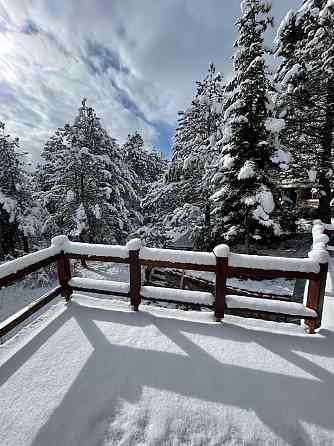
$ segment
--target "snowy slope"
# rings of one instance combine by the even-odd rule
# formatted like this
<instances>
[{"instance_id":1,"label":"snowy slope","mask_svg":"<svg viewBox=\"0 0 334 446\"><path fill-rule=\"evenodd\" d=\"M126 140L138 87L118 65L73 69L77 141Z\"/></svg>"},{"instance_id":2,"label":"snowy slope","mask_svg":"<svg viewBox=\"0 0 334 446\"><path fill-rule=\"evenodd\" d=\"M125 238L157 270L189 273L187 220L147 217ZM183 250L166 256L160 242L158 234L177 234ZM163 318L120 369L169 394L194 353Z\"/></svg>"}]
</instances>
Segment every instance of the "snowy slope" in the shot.
<instances>
[{"instance_id":1,"label":"snowy slope","mask_svg":"<svg viewBox=\"0 0 334 446\"><path fill-rule=\"evenodd\" d=\"M212 323L212 313L186 312L143 306L139 313L130 312L126 303L80 296L75 296L71 305L56 304L33 325L24 328L23 332L0 347L0 376L1 388L0 411L0 442L1 446L106 445L230 445L253 444L278 445L330 445L334 438L333 402L334 398L334 331L326 330L315 336L305 335L298 326L243 319L230 316L221 324Z\"/></svg>"}]
</instances>

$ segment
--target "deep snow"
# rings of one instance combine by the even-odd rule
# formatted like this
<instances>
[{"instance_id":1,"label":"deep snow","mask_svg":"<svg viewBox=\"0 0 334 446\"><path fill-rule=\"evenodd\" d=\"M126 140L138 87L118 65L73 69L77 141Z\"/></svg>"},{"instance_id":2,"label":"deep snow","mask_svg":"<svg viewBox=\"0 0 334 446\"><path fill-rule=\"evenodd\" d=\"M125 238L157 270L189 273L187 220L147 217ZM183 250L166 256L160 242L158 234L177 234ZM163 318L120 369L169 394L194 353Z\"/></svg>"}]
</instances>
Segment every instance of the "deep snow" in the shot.
<instances>
[{"instance_id":1,"label":"deep snow","mask_svg":"<svg viewBox=\"0 0 334 446\"><path fill-rule=\"evenodd\" d=\"M324 312L324 325L318 335L304 335L302 328L291 324L278 323L227 316L222 324L213 322L212 312L186 312L143 305L139 313L131 312L126 302L75 295L69 306L60 301L0 348L0 446L32 446L157 445L329 445L334 444L334 293L332 264L329 274ZM126 282L126 271L116 275ZM88 270L91 278L96 278L96 272Z\"/></svg>"},{"instance_id":2,"label":"deep snow","mask_svg":"<svg viewBox=\"0 0 334 446\"><path fill-rule=\"evenodd\" d=\"M333 414L334 388L334 319L326 322L329 326L316 335L305 335L299 326L226 316L222 325L212 322L212 313L174 310L143 306L139 313L130 312L127 303L75 295L71 304L58 303L15 337L0 347L0 442L1 446L104 445L262 445L332 445L334 440L334 418ZM325 310L327 316L334 308L332 282L330 273Z\"/></svg>"}]
</instances>

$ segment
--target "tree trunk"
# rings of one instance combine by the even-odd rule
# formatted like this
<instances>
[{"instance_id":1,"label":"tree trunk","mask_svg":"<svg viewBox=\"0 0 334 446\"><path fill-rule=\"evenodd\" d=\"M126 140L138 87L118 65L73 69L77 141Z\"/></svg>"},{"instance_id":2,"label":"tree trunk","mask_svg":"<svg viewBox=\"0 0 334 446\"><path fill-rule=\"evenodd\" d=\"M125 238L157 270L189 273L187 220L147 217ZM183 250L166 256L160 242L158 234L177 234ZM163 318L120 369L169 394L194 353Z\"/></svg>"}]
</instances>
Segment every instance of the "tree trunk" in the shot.
<instances>
[{"instance_id":1,"label":"tree trunk","mask_svg":"<svg viewBox=\"0 0 334 446\"><path fill-rule=\"evenodd\" d=\"M249 234L250 230L250 226L249 215L248 212L245 218L245 229L244 244L246 253L249 254L250 250L250 236Z\"/></svg>"},{"instance_id":2,"label":"tree trunk","mask_svg":"<svg viewBox=\"0 0 334 446\"><path fill-rule=\"evenodd\" d=\"M330 206L331 196L331 188L329 170L332 168L331 163L332 147L333 143L334 121L334 77L327 80L326 93L326 112L322 142L322 152L320 169L319 182L320 192L318 214L321 220L326 223L331 223L331 210Z\"/></svg>"}]
</instances>

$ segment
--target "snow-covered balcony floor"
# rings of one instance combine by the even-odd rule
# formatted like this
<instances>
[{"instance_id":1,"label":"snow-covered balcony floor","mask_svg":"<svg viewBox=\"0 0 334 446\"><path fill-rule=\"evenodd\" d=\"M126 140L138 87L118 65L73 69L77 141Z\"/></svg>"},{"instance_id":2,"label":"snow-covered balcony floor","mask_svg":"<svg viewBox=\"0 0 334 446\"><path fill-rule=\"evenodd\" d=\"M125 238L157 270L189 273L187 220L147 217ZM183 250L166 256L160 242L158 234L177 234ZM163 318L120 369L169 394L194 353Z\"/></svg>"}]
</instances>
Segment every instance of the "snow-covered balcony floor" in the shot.
<instances>
[{"instance_id":1,"label":"snow-covered balcony floor","mask_svg":"<svg viewBox=\"0 0 334 446\"><path fill-rule=\"evenodd\" d=\"M143 306L139 313L131 312L125 303L76 295L69 306L58 302L36 321L23 329L21 333L0 347L0 445L5 446L33 446L158 445L254 445L330 445L334 444L334 332L328 329L315 336L304 335L300 327L227 316L222 325L212 321L210 313L186 312Z\"/></svg>"}]
</instances>

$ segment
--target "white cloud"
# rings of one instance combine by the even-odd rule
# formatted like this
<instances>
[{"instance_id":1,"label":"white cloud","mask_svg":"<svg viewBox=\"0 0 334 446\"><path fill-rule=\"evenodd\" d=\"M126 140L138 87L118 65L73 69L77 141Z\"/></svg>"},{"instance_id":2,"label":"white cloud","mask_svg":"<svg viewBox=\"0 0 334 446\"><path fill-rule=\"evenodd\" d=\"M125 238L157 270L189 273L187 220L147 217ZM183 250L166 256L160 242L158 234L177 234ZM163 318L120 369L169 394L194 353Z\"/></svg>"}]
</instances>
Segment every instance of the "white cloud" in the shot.
<instances>
[{"instance_id":1,"label":"white cloud","mask_svg":"<svg viewBox=\"0 0 334 446\"><path fill-rule=\"evenodd\" d=\"M158 138L159 125L174 125L178 110L188 106L195 88L195 81L203 77L211 60L228 76L231 69L229 59L233 51L234 22L239 10L238 2L215 0L204 2L200 0L94 0L2 0L0 7L0 118L7 122L8 130L20 137L22 144L37 159L47 136L66 122L72 122L83 96L88 97L88 103L94 107L111 134L122 142L130 131L140 130L149 143L154 143ZM281 0L277 4L273 5L284 13L291 1Z\"/></svg>"}]
</instances>

